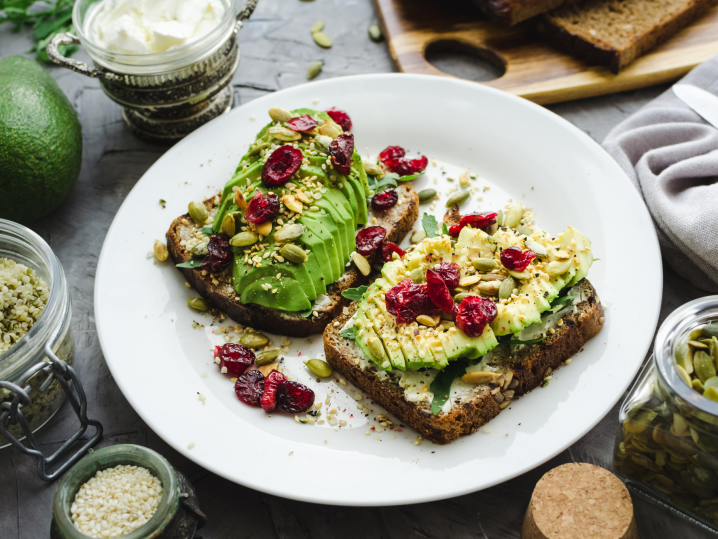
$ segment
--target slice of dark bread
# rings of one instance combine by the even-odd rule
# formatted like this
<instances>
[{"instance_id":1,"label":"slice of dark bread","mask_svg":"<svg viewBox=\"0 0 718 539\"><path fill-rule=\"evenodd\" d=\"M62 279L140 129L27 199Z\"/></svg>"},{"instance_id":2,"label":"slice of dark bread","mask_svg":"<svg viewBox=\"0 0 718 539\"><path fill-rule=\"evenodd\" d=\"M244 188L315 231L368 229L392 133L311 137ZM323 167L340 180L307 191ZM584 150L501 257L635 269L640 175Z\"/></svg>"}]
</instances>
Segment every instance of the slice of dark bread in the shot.
<instances>
[{"instance_id":1,"label":"slice of dark bread","mask_svg":"<svg viewBox=\"0 0 718 539\"><path fill-rule=\"evenodd\" d=\"M565 3L573 2L577 0L474 0L474 2L490 20L507 25L513 25L555 8Z\"/></svg>"},{"instance_id":2,"label":"slice of dark bread","mask_svg":"<svg viewBox=\"0 0 718 539\"><path fill-rule=\"evenodd\" d=\"M539 32L559 50L597 65L601 65L616 73L647 52L707 12L718 0L585 0L579 3L566 4L543 15L536 26Z\"/></svg>"},{"instance_id":3,"label":"slice of dark bread","mask_svg":"<svg viewBox=\"0 0 718 539\"><path fill-rule=\"evenodd\" d=\"M575 305L575 309L567 309L560 326L541 343L519 347L502 344L495 351L505 373L493 383L475 386L455 401L450 411L432 415L430 403L426 402L412 402L406 399L404 390L395 378L388 376L381 377L373 365L363 370L360 365L362 354L355 342L341 337L340 331L356 310L356 302L331 325L324 331L324 340L326 359L334 369L367 394L370 399L382 406L402 422L412 427L425 438L437 444L446 444L464 435L473 433L493 418L515 398L528 392L541 384L551 369L555 369L579 351L588 340L600 332L604 322L604 312L595 290L588 280L584 279L575 286L580 287L582 300Z\"/></svg>"},{"instance_id":4,"label":"slice of dark bread","mask_svg":"<svg viewBox=\"0 0 718 539\"><path fill-rule=\"evenodd\" d=\"M297 313L281 311L254 304L243 304L231 284L229 269L215 275L197 269L179 268L191 286L214 306L236 322L255 329L295 337L301 337L321 333L332 319L338 316L350 301L341 295L342 290L368 283L369 278L364 276L352 265L332 286L321 305L315 305L314 315L306 318ZM379 225L387 229L386 241L400 243L413 226L418 217L419 203L415 190L408 184L402 184L397 189L401 203L382 213L371 214L368 226ZM173 221L166 235L168 249L172 260L177 264L185 262L191 258L190 243L195 240L200 229L186 213ZM219 202L219 194L203 202L213 218Z\"/></svg>"}]
</instances>

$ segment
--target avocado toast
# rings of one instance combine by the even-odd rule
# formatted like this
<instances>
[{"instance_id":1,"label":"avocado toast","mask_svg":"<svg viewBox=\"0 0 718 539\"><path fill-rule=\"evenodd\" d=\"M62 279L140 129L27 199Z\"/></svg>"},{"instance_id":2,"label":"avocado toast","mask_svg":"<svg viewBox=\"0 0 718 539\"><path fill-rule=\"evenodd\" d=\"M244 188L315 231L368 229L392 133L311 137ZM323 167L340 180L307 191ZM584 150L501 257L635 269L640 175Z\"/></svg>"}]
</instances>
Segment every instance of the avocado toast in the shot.
<instances>
[{"instance_id":1,"label":"avocado toast","mask_svg":"<svg viewBox=\"0 0 718 539\"><path fill-rule=\"evenodd\" d=\"M573 227L553 238L533 224L533 214L518 203L506 209L506 217L494 213L463 216L450 212L444 234L434 233L382 268L382 276L363 292L362 297L324 331L326 358L330 365L400 420L434 443L444 444L476 431L517 398L540 385L548 385L551 372L578 352L587 340L599 333L604 321L603 309L592 285L585 278L593 261L589 239Z\"/></svg>"},{"instance_id":2,"label":"avocado toast","mask_svg":"<svg viewBox=\"0 0 718 539\"><path fill-rule=\"evenodd\" d=\"M342 290L365 283L369 277L348 264L356 248L355 232L369 223L386 228L386 241L400 242L418 217L418 197L411 186L403 184L397 188L398 202L392 209L374 214L367 208L367 197L370 193L366 173L350 132L345 132L327 113L308 109L301 109L290 112L275 108L269 110L273 121L262 129L221 194L199 203L190 203L190 212L174 220L167 234L169 252L191 285L215 307L239 323L264 331L302 337L321 332L350 302L341 295Z\"/></svg>"}]
</instances>

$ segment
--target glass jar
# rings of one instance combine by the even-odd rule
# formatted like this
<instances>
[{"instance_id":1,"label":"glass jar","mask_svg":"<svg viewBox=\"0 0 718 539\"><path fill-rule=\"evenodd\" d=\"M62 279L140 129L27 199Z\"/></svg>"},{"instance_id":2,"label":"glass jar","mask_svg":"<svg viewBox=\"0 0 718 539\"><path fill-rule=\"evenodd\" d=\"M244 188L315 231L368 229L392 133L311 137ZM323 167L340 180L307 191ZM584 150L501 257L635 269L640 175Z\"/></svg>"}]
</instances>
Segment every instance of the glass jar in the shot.
<instances>
[{"instance_id":1,"label":"glass jar","mask_svg":"<svg viewBox=\"0 0 718 539\"><path fill-rule=\"evenodd\" d=\"M123 118L134 132L146 139L163 142L178 140L200 126L230 109L234 97L230 83L239 63L237 36L243 21L251 15L259 0L247 0L242 10L237 15L236 0L222 0L227 8L221 22L208 33L195 41L161 52L145 54L129 54L110 51L93 42L88 31L92 13L91 6L101 0L76 0L73 11L73 25L77 35L62 33L55 36L47 48L48 58L61 66L99 80L102 88L107 95L123 107ZM62 56L57 47L72 44L82 44L94 62L94 68L82 62Z\"/></svg>"},{"instance_id":2,"label":"glass jar","mask_svg":"<svg viewBox=\"0 0 718 539\"><path fill-rule=\"evenodd\" d=\"M87 539L87 536L78 531L72 522L70 509L81 486L101 470L121 465L132 465L144 467L160 480L163 488L162 495L156 511L147 523L126 535L120 536L124 539L192 539L196 530L205 525L206 517L200 510L195 490L191 483L161 455L145 447L128 444L120 444L89 452L65 474L59 484L53 500L53 517L51 527L51 539Z\"/></svg>"},{"instance_id":3,"label":"glass jar","mask_svg":"<svg viewBox=\"0 0 718 539\"><path fill-rule=\"evenodd\" d=\"M65 393L55 378L43 392L41 387L50 374L42 369L31 376L25 384L21 383L26 372L41 362L49 361L44 349L49 341L51 349L59 359L71 365L74 357L74 340L70 325L72 316L71 300L63 268L52 250L42 238L28 228L13 222L0 219L0 258L9 258L34 270L48 285L50 293L46 306L38 320L26 335L5 352L0 354L0 381L30 386L30 404L21 408L22 412L33 432L40 428L54 415L66 398ZM6 409L13 398L12 392L0 387L0 411ZM8 426L9 432L20 439L23 434L18 424ZM10 443L0 434L0 449Z\"/></svg>"},{"instance_id":4,"label":"glass jar","mask_svg":"<svg viewBox=\"0 0 718 539\"><path fill-rule=\"evenodd\" d=\"M620 409L618 430L613 459L614 471L634 490L668 507L689 520L713 531L718 531L718 403L707 398L687 384L676 369L675 353L678 346L684 346L691 337L691 332L708 324L718 322L718 296L710 296L692 301L675 310L663 323L656 336L652 357L643 369Z\"/></svg>"}]
</instances>

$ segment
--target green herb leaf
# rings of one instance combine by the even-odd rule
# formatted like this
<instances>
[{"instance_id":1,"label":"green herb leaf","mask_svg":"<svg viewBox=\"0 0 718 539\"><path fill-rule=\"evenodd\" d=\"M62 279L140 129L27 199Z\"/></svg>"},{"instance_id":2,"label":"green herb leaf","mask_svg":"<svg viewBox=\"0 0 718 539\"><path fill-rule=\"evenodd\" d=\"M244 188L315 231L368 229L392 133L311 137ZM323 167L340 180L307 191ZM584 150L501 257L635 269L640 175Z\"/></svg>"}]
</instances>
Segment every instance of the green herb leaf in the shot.
<instances>
[{"instance_id":1,"label":"green herb leaf","mask_svg":"<svg viewBox=\"0 0 718 539\"><path fill-rule=\"evenodd\" d=\"M37 61L49 61L45 49L54 36L62 32L69 32L74 33L72 22L72 7L75 0L46 0L40 3L33 0L0 0L0 24L7 21L12 23L12 31L19 31L24 26L33 26L33 36L35 43L30 51L36 52ZM63 45L58 48L61 55L68 56L79 49L76 45Z\"/></svg>"},{"instance_id":2,"label":"green herb leaf","mask_svg":"<svg viewBox=\"0 0 718 539\"><path fill-rule=\"evenodd\" d=\"M340 331L340 335L344 338L352 340L356 340L356 336L355 331L353 326L350 326L345 328Z\"/></svg>"},{"instance_id":3,"label":"green herb leaf","mask_svg":"<svg viewBox=\"0 0 718 539\"><path fill-rule=\"evenodd\" d=\"M541 342L546 339L543 336L542 338L524 341L515 339L511 339L505 342L512 345L526 345L535 344Z\"/></svg>"},{"instance_id":4,"label":"green herb leaf","mask_svg":"<svg viewBox=\"0 0 718 539\"><path fill-rule=\"evenodd\" d=\"M551 307L554 307L563 303L570 302L572 305L574 297L570 296L564 296L556 298L550 303Z\"/></svg>"},{"instance_id":5,"label":"green herb leaf","mask_svg":"<svg viewBox=\"0 0 718 539\"><path fill-rule=\"evenodd\" d=\"M442 222L442 234L444 235L448 235L449 231L447 226L446 223Z\"/></svg>"},{"instance_id":6,"label":"green herb leaf","mask_svg":"<svg viewBox=\"0 0 718 539\"><path fill-rule=\"evenodd\" d=\"M182 268L199 269L199 268L204 257L198 257L192 256L190 259L183 263L175 265L178 268Z\"/></svg>"},{"instance_id":7,"label":"green herb leaf","mask_svg":"<svg viewBox=\"0 0 718 539\"><path fill-rule=\"evenodd\" d=\"M399 182L400 181L403 182L410 181L419 177L424 174L424 171L421 172L416 174L401 176L397 178Z\"/></svg>"},{"instance_id":8,"label":"green herb leaf","mask_svg":"<svg viewBox=\"0 0 718 539\"><path fill-rule=\"evenodd\" d=\"M439 236L439 226L434 216L426 213L423 214L422 221L422 226L428 238Z\"/></svg>"},{"instance_id":9,"label":"green herb leaf","mask_svg":"<svg viewBox=\"0 0 718 539\"><path fill-rule=\"evenodd\" d=\"M206 226L201 229L201 233L204 235L208 236L212 236L214 234L213 227L211 226Z\"/></svg>"},{"instance_id":10,"label":"green herb leaf","mask_svg":"<svg viewBox=\"0 0 718 539\"><path fill-rule=\"evenodd\" d=\"M431 407L433 415L437 415L448 399L450 395L451 386L455 378L462 376L466 373L467 364L463 361L454 361L438 373L436 377L429 387L434 396Z\"/></svg>"},{"instance_id":11,"label":"green herb leaf","mask_svg":"<svg viewBox=\"0 0 718 539\"><path fill-rule=\"evenodd\" d=\"M593 262L602 260L599 258L595 258L594 257Z\"/></svg>"},{"instance_id":12,"label":"green herb leaf","mask_svg":"<svg viewBox=\"0 0 718 539\"><path fill-rule=\"evenodd\" d=\"M367 176L368 181L369 189L375 193L379 193L389 187L397 187L397 181L396 181L399 177L397 174L391 173L386 174L379 180L371 176Z\"/></svg>"},{"instance_id":13,"label":"green herb leaf","mask_svg":"<svg viewBox=\"0 0 718 539\"><path fill-rule=\"evenodd\" d=\"M360 301L367 290L368 286L364 285L357 288L350 288L342 292L342 296L353 301Z\"/></svg>"},{"instance_id":14,"label":"green herb leaf","mask_svg":"<svg viewBox=\"0 0 718 539\"><path fill-rule=\"evenodd\" d=\"M308 309L300 311L298 311L298 314L300 314L302 318L309 318L312 314L314 309L313 308L313 304L312 307Z\"/></svg>"}]
</instances>

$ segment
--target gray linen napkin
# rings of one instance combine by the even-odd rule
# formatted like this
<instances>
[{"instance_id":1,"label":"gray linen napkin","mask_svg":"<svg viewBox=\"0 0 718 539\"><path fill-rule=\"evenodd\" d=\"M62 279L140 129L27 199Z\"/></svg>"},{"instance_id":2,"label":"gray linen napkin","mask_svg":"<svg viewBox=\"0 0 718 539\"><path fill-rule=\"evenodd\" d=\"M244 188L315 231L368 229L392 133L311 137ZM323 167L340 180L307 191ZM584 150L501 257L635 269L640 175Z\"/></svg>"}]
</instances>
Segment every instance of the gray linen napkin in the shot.
<instances>
[{"instance_id":1,"label":"gray linen napkin","mask_svg":"<svg viewBox=\"0 0 718 539\"><path fill-rule=\"evenodd\" d=\"M711 126L674 95L670 89L613 129L603 142L603 146L622 168L642 195L655 224L664 260L680 275L698 287L710 292L718 292L718 130ZM681 82L693 84L718 95L718 56L715 56L690 72Z\"/></svg>"}]
</instances>

